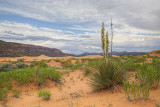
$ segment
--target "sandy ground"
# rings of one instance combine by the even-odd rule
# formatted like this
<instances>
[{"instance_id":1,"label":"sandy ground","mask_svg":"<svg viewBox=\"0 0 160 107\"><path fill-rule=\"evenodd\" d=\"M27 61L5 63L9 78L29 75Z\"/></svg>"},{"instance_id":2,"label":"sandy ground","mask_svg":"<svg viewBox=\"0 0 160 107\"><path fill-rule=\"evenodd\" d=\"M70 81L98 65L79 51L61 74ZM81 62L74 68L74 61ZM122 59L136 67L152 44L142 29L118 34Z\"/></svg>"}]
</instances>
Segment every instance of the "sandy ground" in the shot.
<instances>
[{"instance_id":1,"label":"sandy ground","mask_svg":"<svg viewBox=\"0 0 160 107\"><path fill-rule=\"evenodd\" d=\"M45 89L50 90L52 94L51 98L49 101L45 101L38 97L37 93L38 89L34 82L32 83L27 86L20 86L13 82L13 89L21 89L22 91L20 98L13 98L11 92L10 92L7 99L3 101L0 101L0 107L143 107L141 106L148 107L155 107L155 103L160 103L160 86L158 89L152 90L150 92L150 96L148 100L144 101L145 100L140 100L136 102L134 101L129 102L126 97L123 90L123 86L120 86L119 89L122 92L114 92L110 89L97 92L92 89L89 84L89 77L84 76L83 72L84 73L83 69L78 69L74 71L73 71L68 74L63 75L62 80L61 78L62 84L56 83L53 81L47 80L46 84L41 88ZM28 60L32 60L36 58L36 59L40 60L44 59L48 60L54 58L43 56L39 56L38 58L34 57L22 57ZM56 62L52 61L47 64L53 64L57 66L61 66L59 62ZM90 55L92 56L87 56L84 58L100 58L103 56L96 56ZM63 59L68 58L73 58L71 57L58 57ZM12 60L17 61L15 60L19 58L12 58ZM80 57L83 58L85 57Z\"/></svg>"},{"instance_id":2,"label":"sandy ground","mask_svg":"<svg viewBox=\"0 0 160 107\"><path fill-rule=\"evenodd\" d=\"M27 61L38 61L45 60L58 59L62 59L63 60L64 59L65 60L73 58L79 59L84 58L102 58L102 56L98 55L90 55L82 57L75 57L71 56L61 57L50 57L43 55L41 55L37 57L24 56L22 57L0 57L0 62L5 61L17 61L17 59L24 58L26 62Z\"/></svg>"}]
</instances>

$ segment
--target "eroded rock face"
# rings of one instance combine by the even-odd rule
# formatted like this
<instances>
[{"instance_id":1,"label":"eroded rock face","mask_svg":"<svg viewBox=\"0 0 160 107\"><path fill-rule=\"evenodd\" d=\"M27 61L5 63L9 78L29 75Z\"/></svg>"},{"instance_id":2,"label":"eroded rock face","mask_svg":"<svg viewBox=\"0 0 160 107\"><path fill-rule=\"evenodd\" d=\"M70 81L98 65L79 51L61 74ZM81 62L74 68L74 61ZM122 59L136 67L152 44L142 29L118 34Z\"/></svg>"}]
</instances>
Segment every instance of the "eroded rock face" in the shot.
<instances>
[{"instance_id":1,"label":"eroded rock face","mask_svg":"<svg viewBox=\"0 0 160 107\"><path fill-rule=\"evenodd\" d=\"M13 57L28 56L38 56L43 54L44 55L52 57L59 56L66 56L66 54L62 52L62 51L55 48L49 48L40 46L32 45L23 44L10 42L1 41L0 39L0 57Z\"/></svg>"}]
</instances>

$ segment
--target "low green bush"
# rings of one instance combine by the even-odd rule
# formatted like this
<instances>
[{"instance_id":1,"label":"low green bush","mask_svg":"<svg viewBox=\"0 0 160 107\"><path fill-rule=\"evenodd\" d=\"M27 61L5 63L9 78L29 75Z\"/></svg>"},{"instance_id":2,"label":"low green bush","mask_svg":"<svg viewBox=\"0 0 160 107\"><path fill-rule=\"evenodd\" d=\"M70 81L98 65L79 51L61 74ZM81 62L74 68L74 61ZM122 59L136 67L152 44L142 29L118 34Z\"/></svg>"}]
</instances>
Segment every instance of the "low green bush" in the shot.
<instances>
[{"instance_id":1,"label":"low green bush","mask_svg":"<svg viewBox=\"0 0 160 107\"><path fill-rule=\"evenodd\" d=\"M34 61L36 62L32 62L30 66L36 66L41 68L45 68L49 66L43 61Z\"/></svg>"},{"instance_id":2,"label":"low green bush","mask_svg":"<svg viewBox=\"0 0 160 107\"><path fill-rule=\"evenodd\" d=\"M136 71L137 69L140 65L141 64L136 64L135 61L135 59L130 59L124 62L119 62L119 63L122 67L128 71Z\"/></svg>"},{"instance_id":3,"label":"low green bush","mask_svg":"<svg viewBox=\"0 0 160 107\"><path fill-rule=\"evenodd\" d=\"M21 69L27 67L29 66L23 62L20 62L16 64L16 68L19 69Z\"/></svg>"},{"instance_id":4,"label":"low green bush","mask_svg":"<svg viewBox=\"0 0 160 107\"><path fill-rule=\"evenodd\" d=\"M95 68L100 68L98 67L104 63L104 59L96 59L90 60L92 59L89 60L88 58L89 61L87 65L88 66Z\"/></svg>"},{"instance_id":5,"label":"low green bush","mask_svg":"<svg viewBox=\"0 0 160 107\"><path fill-rule=\"evenodd\" d=\"M77 63L79 64L74 65L71 67L69 67L69 69L74 70L79 68L83 66L85 64L81 63Z\"/></svg>"},{"instance_id":6,"label":"low green bush","mask_svg":"<svg viewBox=\"0 0 160 107\"><path fill-rule=\"evenodd\" d=\"M0 64L0 74L2 72L6 72L11 70L16 68L12 65L14 64L8 63L3 63L5 64Z\"/></svg>"},{"instance_id":7,"label":"low green bush","mask_svg":"<svg viewBox=\"0 0 160 107\"><path fill-rule=\"evenodd\" d=\"M39 90L38 92L38 96L42 98L44 100L49 100L51 96L51 92L48 90Z\"/></svg>"},{"instance_id":8,"label":"low green bush","mask_svg":"<svg viewBox=\"0 0 160 107\"><path fill-rule=\"evenodd\" d=\"M11 96L18 98L19 98L20 94L21 94L21 90L17 89L13 89L15 90L12 90L12 94L14 95Z\"/></svg>"},{"instance_id":9,"label":"low green bush","mask_svg":"<svg viewBox=\"0 0 160 107\"><path fill-rule=\"evenodd\" d=\"M140 63L145 62L145 58L136 58L134 62L135 63Z\"/></svg>"},{"instance_id":10,"label":"low green bush","mask_svg":"<svg viewBox=\"0 0 160 107\"><path fill-rule=\"evenodd\" d=\"M65 68L72 67L73 65L71 62L71 60L67 60L65 61L61 61L62 66Z\"/></svg>"},{"instance_id":11,"label":"low green bush","mask_svg":"<svg viewBox=\"0 0 160 107\"><path fill-rule=\"evenodd\" d=\"M55 81L59 80L60 77L61 79L61 73L60 72L55 70L51 68L42 69L38 68L36 74L37 72L38 78L37 76L38 81L37 79L38 83L38 85L42 85L45 81L47 79L49 79Z\"/></svg>"},{"instance_id":12,"label":"low green bush","mask_svg":"<svg viewBox=\"0 0 160 107\"><path fill-rule=\"evenodd\" d=\"M93 88L98 89L102 89L111 87L115 87L117 84L122 83L122 81L126 79L128 76L127 72L120 66L117 64L115 64L111 62L107 62L106 64L104 63L99 66L98 71L93 73L91 77L90 82L91 86L93 86Z\"/></svg>"},{"instance_id":13,"label":"low green bush","mask_svg":"<svg viewBox=\"0 0 160 107\"><path fill-rule=\"evenodd\" d=\"M52 68L32 68L26 67L28 68L20 69L16 69L6 72L4 72L0 73L0 88L5 88L3 87L10 89L11 89L12 85L12 82L13 80L20 84L28 84L32 82L37 81L38 85L43 85L43 84L46 80L47 79L53 80L54 81L59 80L60 77L61 79L61 73Z\"/></svg>"},{"instance_id":14,"label":"low green bush","mask_svg":"<svg viewBox=\"0 0 160 107\"><path fill-rule=\"evenodd\" d=\"M8 95L9 90L7 88L3 88L1 89L0 90L0 101L6 98Z\"/></svg>"}]
</instances>

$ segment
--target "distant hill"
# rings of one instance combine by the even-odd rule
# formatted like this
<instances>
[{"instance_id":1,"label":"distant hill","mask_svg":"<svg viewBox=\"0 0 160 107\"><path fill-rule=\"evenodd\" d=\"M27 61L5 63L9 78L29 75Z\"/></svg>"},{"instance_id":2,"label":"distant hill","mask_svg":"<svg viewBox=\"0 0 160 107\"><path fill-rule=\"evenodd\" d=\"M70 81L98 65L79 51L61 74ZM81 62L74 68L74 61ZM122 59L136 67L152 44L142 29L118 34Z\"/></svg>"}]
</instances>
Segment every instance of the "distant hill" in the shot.
<instances>
[{"instance_id":1,"label":"distant hill","mask_svg":"<svg viewBox=\"0 0 160 107\"><path fill-rule=\"evenodd\" d=\"M149 56L156 57L160 57L160 48L159 50L155 50L148 53L146 54Z\"/></svg>"},{"instance_id":2,"label":"distant hill","mask_svg":"<svg viewBox=\"0 0 160 107\"><path fill-rule=\"evenodd\" d=\"M32 45L23 44L11 42L7 42L0 40L0 57L13 57L28 56L38 56L43 54L44 55L52 57L59 56L65 56L70 54L66 54L62 52L62 51L55 48L49 48L40 46Z\"/></svg>"},{"instance_id":3,"label":"distant hill","mask_svg":"<svg viewBox=\"0 0 160 107\"><path fill-rule=\"evenodd\" d=\"M113 52L113 55L123 56L124 55L135 55L133 56L138 55L143 55L147 53L148 52L126 52L128 51L116 52L117 51ZM103 53L89 53L85 52L85 53L78 55L80 56L93 55L103 55ZM110 53L109 52L109 54L110 54Z\"/></svg>"},{"instance_id":4,"label":"distant hill","mask_svg":"<svg viewBox=\"0 0 160 107\"><path fill-rule=\"evenodd\" d=\"M148 53L149 54L160 54L160 48L159 50L155 50Z\"/></svg>"}]
</instances>

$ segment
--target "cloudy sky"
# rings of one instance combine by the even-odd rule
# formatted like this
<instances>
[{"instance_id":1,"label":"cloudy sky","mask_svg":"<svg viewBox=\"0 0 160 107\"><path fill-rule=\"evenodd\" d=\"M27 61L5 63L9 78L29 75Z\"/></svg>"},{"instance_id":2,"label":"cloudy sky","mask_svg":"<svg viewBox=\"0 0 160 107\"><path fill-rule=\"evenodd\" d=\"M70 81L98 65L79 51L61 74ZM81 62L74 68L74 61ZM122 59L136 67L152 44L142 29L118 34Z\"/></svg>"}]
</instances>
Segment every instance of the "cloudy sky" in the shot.
<instances>
[{"instance_id":1,"label":"cloudy sky","mask_svg":"<svg viewBox=\"0 0 160 107\"><path fill-rule=\"evenodd\" d=\"M160 49L160 0L0 0L0 40L4 40L10 42L16 42L21 43L38 45L53 48L57 48L67 53L78 54L85 52L101 52L101 42L100 38L101 24L103 20L105 24L106 31L109 31L110 36L110 22L112 17L114 33L113 48L114 51L150 51Z\"/></svg>"}]
</instances>

